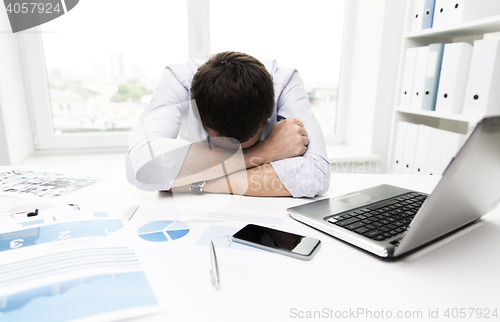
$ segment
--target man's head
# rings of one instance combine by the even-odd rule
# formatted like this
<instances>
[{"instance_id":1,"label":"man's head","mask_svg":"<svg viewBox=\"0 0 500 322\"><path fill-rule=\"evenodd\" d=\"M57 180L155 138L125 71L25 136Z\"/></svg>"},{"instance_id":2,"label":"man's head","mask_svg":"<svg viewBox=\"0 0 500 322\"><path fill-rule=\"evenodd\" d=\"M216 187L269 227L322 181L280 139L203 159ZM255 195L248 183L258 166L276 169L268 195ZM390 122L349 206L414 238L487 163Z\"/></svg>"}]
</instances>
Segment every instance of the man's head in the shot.
<instances>
[{"instance_id":1,"label":"man's head","mask_svg":"<svg viewBox=\"0 0 500 322\"><path fill-rule=\"evenodd\" d=\"M202 123L210 135L214 134L221 137L233 138L241 143L255 141L267 119L271 116L274 108L274 90L271 76L263 64L252 56L237 52L222 52L213 56L204 64L199 67L193 78L191 89L191 99L195 100Z\"/></svg>"}]
</instances>

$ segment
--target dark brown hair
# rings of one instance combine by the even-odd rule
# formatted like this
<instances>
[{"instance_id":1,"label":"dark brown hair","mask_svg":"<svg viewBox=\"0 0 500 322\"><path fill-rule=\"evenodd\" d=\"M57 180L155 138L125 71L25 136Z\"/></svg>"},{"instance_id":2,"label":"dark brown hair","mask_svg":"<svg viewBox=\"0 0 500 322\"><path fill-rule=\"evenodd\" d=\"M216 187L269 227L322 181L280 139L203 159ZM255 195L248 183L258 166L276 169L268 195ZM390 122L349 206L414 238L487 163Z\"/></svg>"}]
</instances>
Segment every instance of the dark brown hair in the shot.
<instances>
[{"instance_id":1,"label":"dark brown hair","mask_svg":"<svg viewBox=\"0 0 500 322\"><path fill-rule=\"evenodd\" d=\"M217 132L219 136L233 138L242 143L246 141L256 134L258 130L272 114L274 107L274 85L270 74L260 61L249 55L237 52L222 52L213 56L205 63L199 67L193 78L191 89L191 99L195 100L202 123L205 128L209 128Z\"/></svg>"}]
</instances>

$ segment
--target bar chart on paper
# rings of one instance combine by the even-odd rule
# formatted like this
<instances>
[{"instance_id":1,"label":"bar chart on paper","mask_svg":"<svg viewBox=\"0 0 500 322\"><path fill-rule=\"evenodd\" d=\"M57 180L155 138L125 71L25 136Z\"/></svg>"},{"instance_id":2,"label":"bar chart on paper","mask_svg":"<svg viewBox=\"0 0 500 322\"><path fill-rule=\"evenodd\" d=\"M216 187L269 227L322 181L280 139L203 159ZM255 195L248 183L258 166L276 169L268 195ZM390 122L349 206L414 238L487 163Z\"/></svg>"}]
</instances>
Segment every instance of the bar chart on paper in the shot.
<instances>
[{"instance_id":1,"label":"bar chart on paper","mask_svg":"<svg viewBox=\"0 0 500 322\"><path fill-rule=\"evenodd\" d=\"M59 248L51 248L52 253L39 256L40 251L33 251L20 262L14 253L9 253L0 266L0 321L67 321L102 314L111 314L116 319L158 311L159 305L155 295L142 269L138 258L134 250L124 247L102 247L95 244L73 244L67 245L59 245Z\"/></svg>"},{"instance_id":2,"label":"bar chart on paper","mask_svg":"<svg viewBox=\"0 0 500 322\"><path fill-rule=\"evenodd\" d=\"M87 220L61 223L49 224L43 226L20 230L11 231L0 234L0 252L19 248L56 242L78 238L91 237L102 237L107 236L123 227L122 221L118 219L110 219L106 220ZM35 225L44 224L52 218L44 218L24 223L24 227L28 224Z\"/></svg>"},{"instance_id":3,"label":"bar chart on paper","mask_svg":"<svg viewBox=\"0 0 500 322\"><path fill-rule=\"evenodd\" d=\"M146 224L140 227L137 232L138 236L143 239L147 241L154 242L161 242L172 241L181 238L185 236L189 233L190 229L188 224L182 222L174 221L160 221Z\"/></svg>"}]
</instances>

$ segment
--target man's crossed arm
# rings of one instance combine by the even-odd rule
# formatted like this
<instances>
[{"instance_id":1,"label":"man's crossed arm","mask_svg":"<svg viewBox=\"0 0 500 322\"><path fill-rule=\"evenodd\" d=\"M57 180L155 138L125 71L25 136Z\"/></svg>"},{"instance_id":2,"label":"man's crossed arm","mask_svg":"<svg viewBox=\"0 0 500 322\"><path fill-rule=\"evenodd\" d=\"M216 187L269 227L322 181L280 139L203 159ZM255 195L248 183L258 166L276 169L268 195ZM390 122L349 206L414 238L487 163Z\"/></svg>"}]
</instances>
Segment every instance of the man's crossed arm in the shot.
<instances>
[{"instance_id":1,"label":"man's crossed arm","mask_svg":"<svg viewBox=\"0 0 500 322\"><path fill-rule=\"evenodd\" d=\"M286 189L269 163L303 155L306 151L310 140L302 122L293 118L288 118L275 124L264 140L250 147L244 149L239 153L234 149L227 149L214 146L210 147L197 144L191 144L181 169L172 186L172 190L176 192L187 192L191 183L206 181L203 190L207 192L218 193L231 193L252 196L291 196L290 192Z\"/></svg>"}]
</instances>

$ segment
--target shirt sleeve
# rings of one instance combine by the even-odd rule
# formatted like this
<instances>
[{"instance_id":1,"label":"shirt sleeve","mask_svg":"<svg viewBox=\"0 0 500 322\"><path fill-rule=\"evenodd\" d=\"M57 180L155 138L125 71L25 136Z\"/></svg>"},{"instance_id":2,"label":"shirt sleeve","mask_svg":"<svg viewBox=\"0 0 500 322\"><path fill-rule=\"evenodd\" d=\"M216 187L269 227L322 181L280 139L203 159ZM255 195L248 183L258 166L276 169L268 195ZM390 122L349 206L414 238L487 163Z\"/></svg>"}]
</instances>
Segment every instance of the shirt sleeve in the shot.
<instances>
[{"instance_id":1,"label":"shirt sleeve","mask_svg":"<svg viewBox=\"0 0 500 322\"><path fill-rule=\"evenodd\" d=\"M279 121L288 118L295 118L303 122L305 128L308 133L310 142L304 155L297 157L276 161L271 163L277 175L283 184L293 197L313 197L316 195L325 193L329 189L330 181L330 164L327 157L325 144L321 128L311 109L308 97L301 78L296 70L281 93L278 99L277 117Z\"/></svg>"},{"instance_id":2,"label":"shirt sleeve","mask_svg":"<svg viewBox=\"0 0 500 322\"><path fill-rule=\"evenodd\" d=\"M147 104L133 132L129 137L129 148L126 159L126 172L128 181L140 189L150 191L168 190L177 176L185 159L191 143L178 137L183 117L189 112L189 92L179 82L171 70L167 68L164 72L153 94L151 102Z\"/></svg>"}]
</instances>

